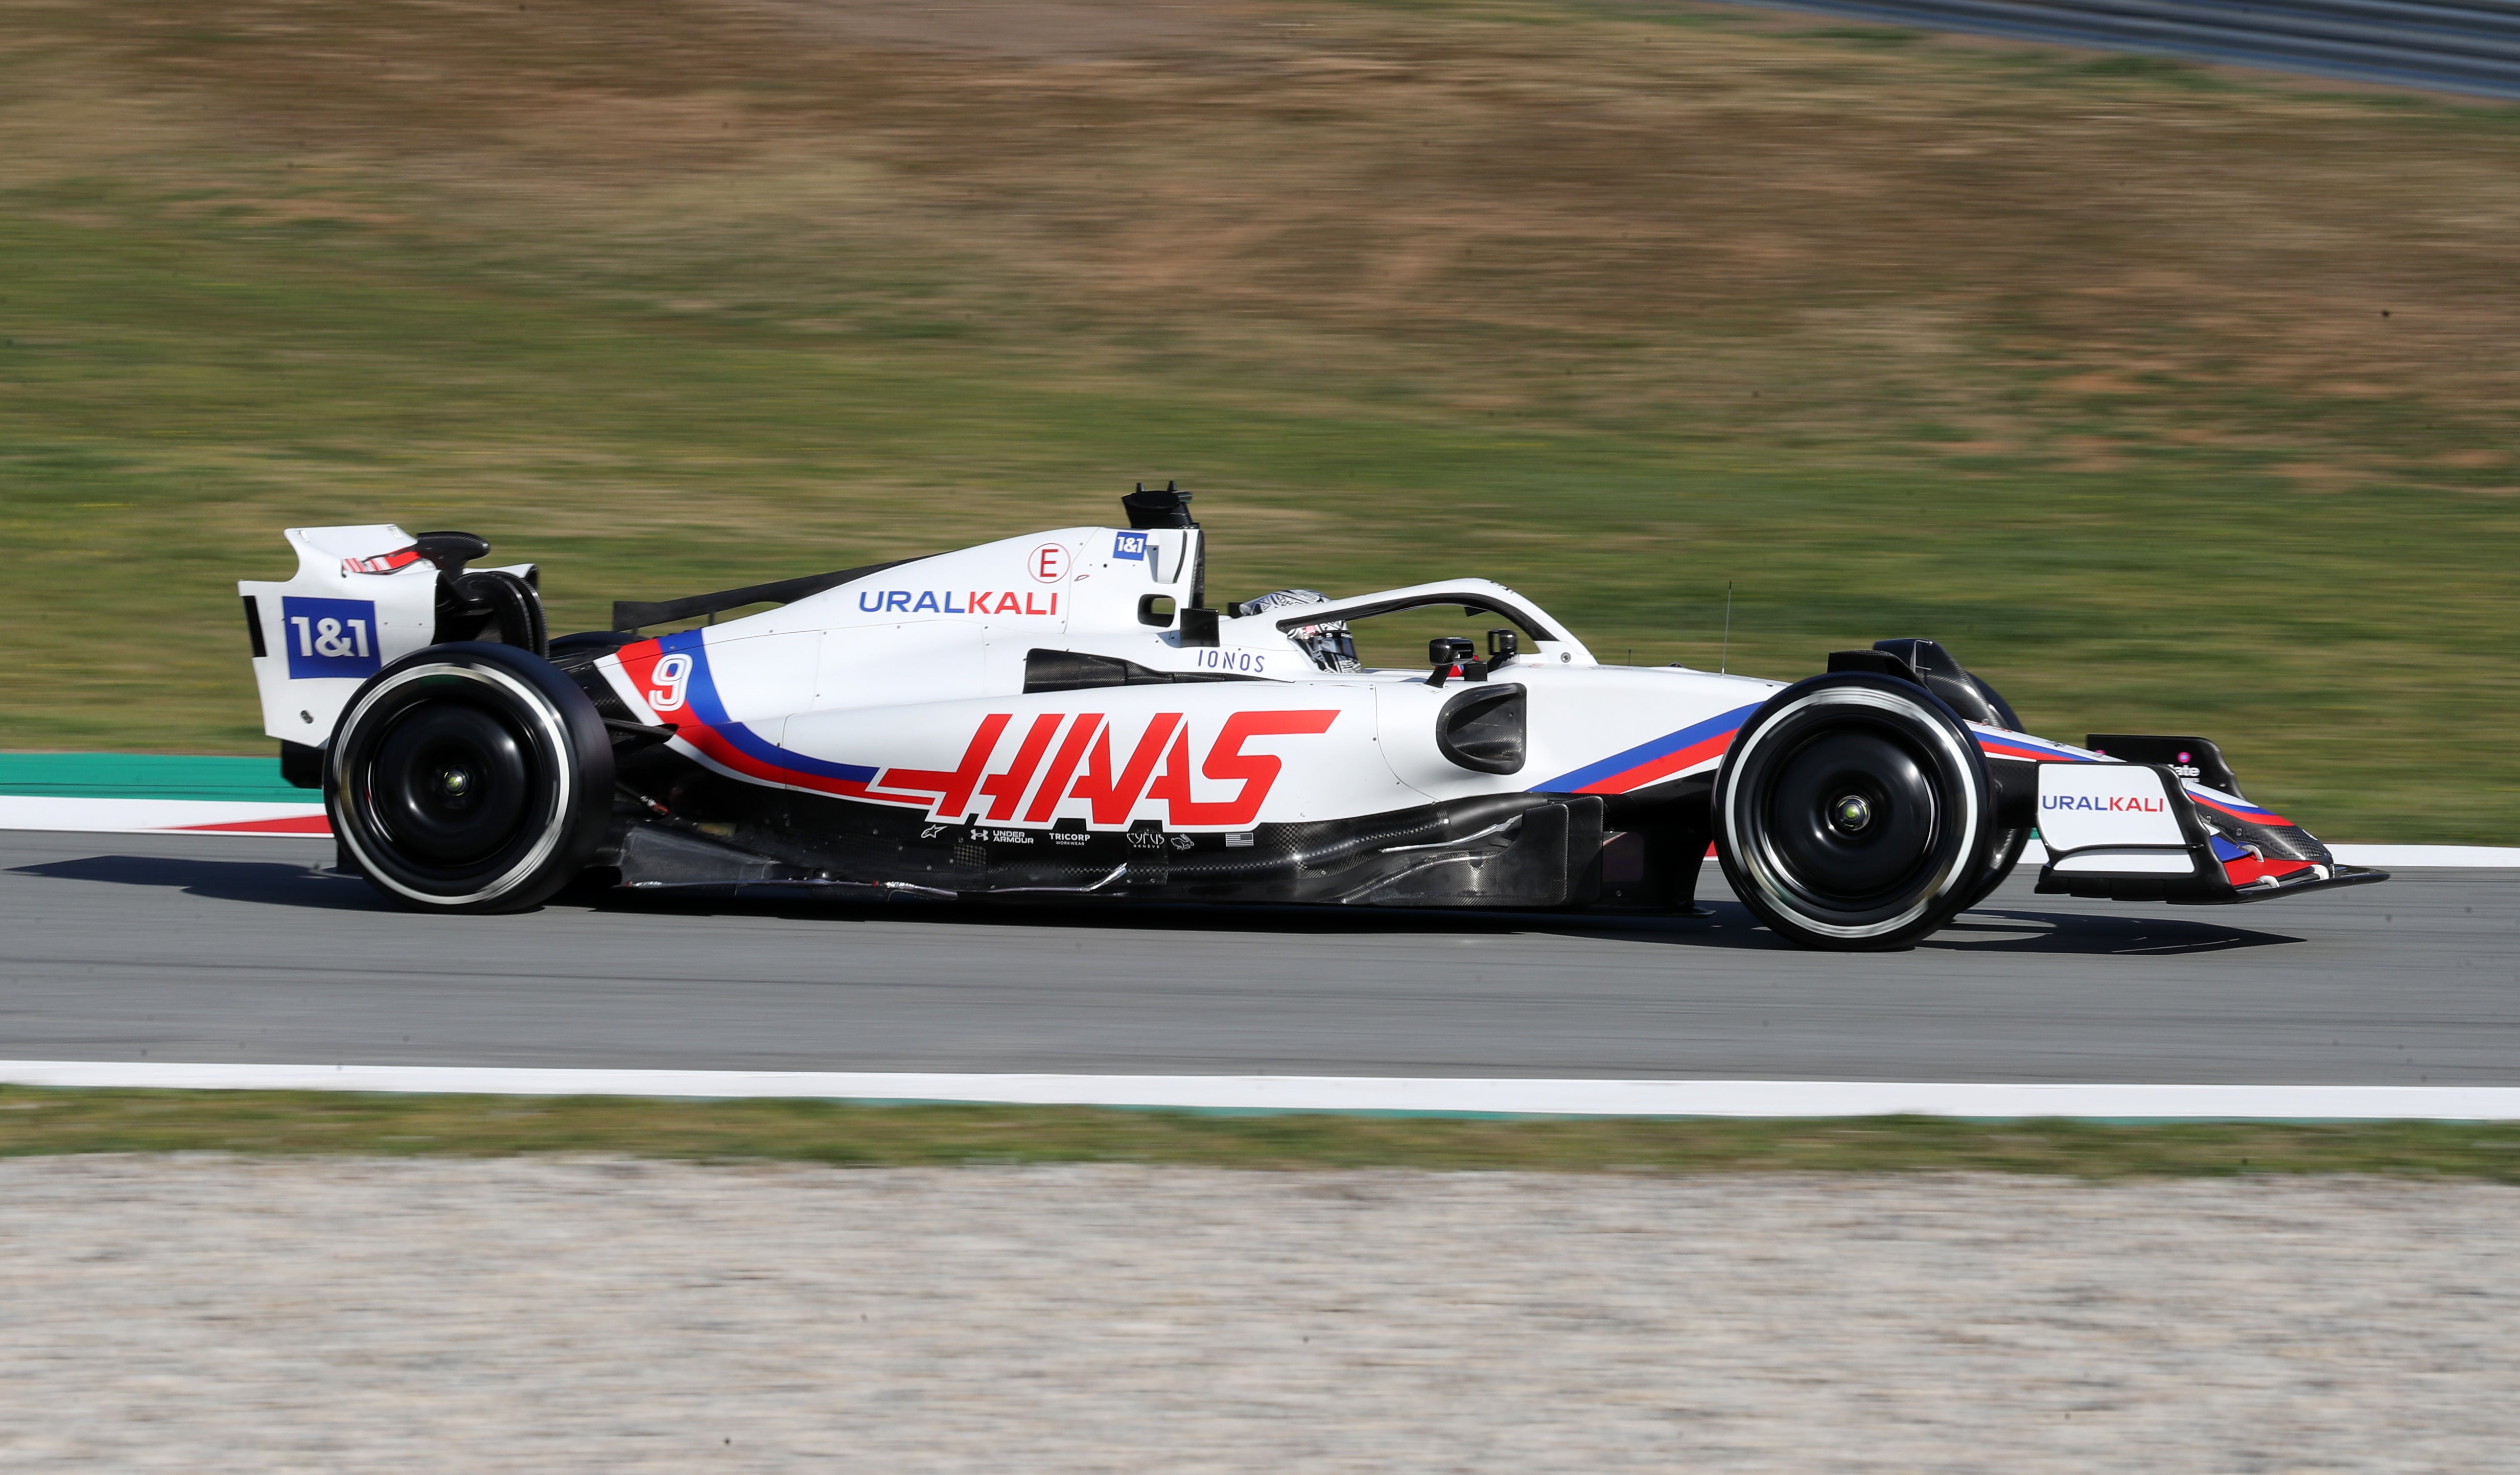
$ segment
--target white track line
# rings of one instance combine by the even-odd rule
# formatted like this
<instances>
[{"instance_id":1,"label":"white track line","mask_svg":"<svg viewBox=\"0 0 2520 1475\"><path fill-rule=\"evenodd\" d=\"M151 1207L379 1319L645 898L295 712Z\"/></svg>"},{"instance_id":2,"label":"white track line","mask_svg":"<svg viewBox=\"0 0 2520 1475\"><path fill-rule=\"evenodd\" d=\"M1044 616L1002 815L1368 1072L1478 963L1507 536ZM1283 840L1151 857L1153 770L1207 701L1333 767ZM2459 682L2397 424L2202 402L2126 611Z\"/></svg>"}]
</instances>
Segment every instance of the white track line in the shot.
<instances>
[{"instance_id":1,"label":"white track line","mask_svg":"<svg viewBox=\"0 0 2520 1475\"><path fill-rule=\"evenodd\" d=\"M909 1101L1276 1111L1389 1112L1462 1115L1691 1116L1748 1118L1860 1117L1900 1113L1985 1119L2050 1117L2128 1120L2520 1120L2520 1086L2245 1085L2107 1083L2052 1084L1749 1081L1517 1080L1233 1076L1133 1076L561 1069L489 1067L0 1061L0 1083L33 1086L339 1090L376 1092Z\"/></svg>"},{"instance_id":2,"label":"white track line","mask_svg":"<svg viewBox=\"0 0 2520 1475\"><path fill-rule=\"evenodd\" d=\"M321 822L325 812L322 803L267 803L23 796L0 796L0 829L115 833L205 831L215 833L218 826L268 825L277 822Z\"/></svg>"},{"instance_id":3,"label":"white track line","mask_svg":"<svg viewBox=\"0 0 2520 1475\"><path fill-rule=\"evenodd\" d=\"M286 833L221 827L319 821L325 811L320 804L254 803L0 796L0 829L112 833L203 832L208 833ZM2364 866L2520 868L2520 848L2461 846L2342 845L2332 848L2339 861ZM2023 863L2034 867L2046 863L2045 850L2034 840L2025 850Z\"/></svg>"}]
</instances>

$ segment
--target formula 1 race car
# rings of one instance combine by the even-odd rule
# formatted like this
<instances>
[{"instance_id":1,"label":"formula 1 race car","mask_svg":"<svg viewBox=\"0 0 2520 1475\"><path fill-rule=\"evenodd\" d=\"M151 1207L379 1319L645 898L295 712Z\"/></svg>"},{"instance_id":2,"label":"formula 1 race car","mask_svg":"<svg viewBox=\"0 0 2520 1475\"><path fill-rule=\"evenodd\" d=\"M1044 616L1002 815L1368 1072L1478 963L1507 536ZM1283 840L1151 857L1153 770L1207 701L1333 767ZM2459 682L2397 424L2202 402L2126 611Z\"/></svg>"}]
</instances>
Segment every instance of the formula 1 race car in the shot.
<instances>
[{"instance_id":1,"label":"formula 1 race car","mask_svg":"<svg viewBox=\"0 0 2520 1475\"><path fill-rule=\"evenodd\" d=\"M533 566L473 570L489 545L474 535L376 526L291 530L300 568L288 583L242 583L262 707L292 781L322 789L343 862L399 903L425 910L521 910L587 877L641 892L801 888L842 898L1124 899L1422 907L1689 909L1710 844L1734 893L1777 933L1816 948L1882 948L1912 944L1995 890L2038 830L2048 853L2039 891L2132 900L2234 903L2386 878L2337 861L2309 832L2245 799L2214 743L2188 736L2094 736L2081 749L2027 735L2003 699L1933 641L1907 637L1828 656L1825 672L1789 684L1691 669L1604 666L1555 619L1504 583L1458 577L1335 600L1298 589L1211 608L1190 497L1170 487L1124 496L1126 528L1066 528L927 557L652 603L616 603L611 631L548 637ZM1364 667L1349 622L1439 606L1493 624L1484 639L1438 637L1423 669Z\"/></svg>"}]
</instances>

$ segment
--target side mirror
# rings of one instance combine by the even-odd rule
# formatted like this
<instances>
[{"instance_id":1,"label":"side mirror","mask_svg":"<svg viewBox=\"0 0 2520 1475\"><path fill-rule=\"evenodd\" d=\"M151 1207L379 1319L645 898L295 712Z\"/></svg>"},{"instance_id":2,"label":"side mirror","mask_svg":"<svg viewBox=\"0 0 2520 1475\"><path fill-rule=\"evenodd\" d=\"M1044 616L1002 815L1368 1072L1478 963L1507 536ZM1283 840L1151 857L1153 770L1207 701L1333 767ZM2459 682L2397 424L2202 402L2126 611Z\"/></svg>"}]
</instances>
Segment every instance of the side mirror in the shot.
<instances>
[{"instance_id":1,"label":"side mirror","mask_svg":"<svg viewBox=\"0 0 2520 1475\"><path fill-rule=\"evenodd\" d=\"M1477 660L1475 644L1467 637L1434 637L1429 642L1428 652L1432 670L1426 684L1441 689L1453 675L1468 681L1485 681L1488 675L1488 667Z\"/></svg>"}]
</instances>

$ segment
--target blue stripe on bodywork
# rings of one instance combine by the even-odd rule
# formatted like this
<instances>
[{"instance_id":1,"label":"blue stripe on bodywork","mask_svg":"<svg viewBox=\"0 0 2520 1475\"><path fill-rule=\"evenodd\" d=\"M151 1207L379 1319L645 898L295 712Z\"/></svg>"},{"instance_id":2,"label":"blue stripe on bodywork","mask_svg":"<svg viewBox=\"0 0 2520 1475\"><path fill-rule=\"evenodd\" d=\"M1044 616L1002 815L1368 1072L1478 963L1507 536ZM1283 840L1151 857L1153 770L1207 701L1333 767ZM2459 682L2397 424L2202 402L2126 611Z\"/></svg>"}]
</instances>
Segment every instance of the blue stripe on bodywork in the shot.
<instances>
[{"instance_id":1,"label":"blue stripe on bodywork","mask_svg":"<svg viewBox=\"0 0 2520 1475\"><path fill-rule=\"evenodd\" d=\"M702 629L692 629L658 638L659 655L684 654L691 658L693 666L686 702L705 723L741 754L766 765L789 772L859 783L873 783L879 770L874 766L831 762L793 752L772 743L740 722L731 720L713 681Z\"/></svg>"},{"instance_id":2,"label":"blue stripe on bodywork","mask_svg":"<svg viewBox=\"0 0 2520 1475\"><path fill-rule=\"evenodd\" d=\"M1533 792L1568 792L1580 789L1739 727L1760 704L1750 704L1649 741L1550 780L1531 786Z\"/></svg>"}]
</instances>

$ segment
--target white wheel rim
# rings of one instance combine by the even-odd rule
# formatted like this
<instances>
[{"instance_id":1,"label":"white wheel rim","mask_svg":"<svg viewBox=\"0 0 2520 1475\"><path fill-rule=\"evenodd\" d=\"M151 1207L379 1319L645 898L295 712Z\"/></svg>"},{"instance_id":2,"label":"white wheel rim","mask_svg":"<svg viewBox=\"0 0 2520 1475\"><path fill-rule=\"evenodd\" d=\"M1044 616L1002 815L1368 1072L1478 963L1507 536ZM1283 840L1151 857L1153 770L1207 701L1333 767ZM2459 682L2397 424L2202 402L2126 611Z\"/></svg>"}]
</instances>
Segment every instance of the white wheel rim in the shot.
<instances>
[{"instance_id":1,"label":"white wheel rim","mask_svg":"<svg viewBox=\"0 0 2520 1475\"><path fill-rule=\"evenodd\" d=\"M1722 796L1721 816L1728 853L1768 903L1793 917L1796 925L1819 935L1852 942L1885 936L1912 924L1948 895L1964 872L1963 861L1977 849L1975 837L1982 821L1975 785L1961 785L1958 808L1961 833L1973 837L1935 877L1916 904L1890 918L1852 926L1818 921L1803 913L1778 879L1782 868L1763 836L1757 845L1745 844L1739 811L1741 796L1735 783ZM1813 707L1859 706L1911 714L1922 711L1919 705L1888 692L1866 687L1836 687L1806 694L1762 722L1746 743L1734 749L1730 773L1739 775L1748 757L1794 714ZM1947 725L1926 714L1924 722L1936 744L1966 772L1968 756Z\"/></svg>"},{"instance_id":2,"label":"white wheel rim","mask_svg":"<svg viewBox=\"0 0 2520 1475\"><path fill-rule=\"evenodd\" d=\"M560 844L573 795L574 775L565 758L569 748L560 714L530 686L496 668L435 663L407 668L369 691L337 729L346 735L384 697L415 681L430 676L452 676L503 688L520 699L532 713L551 753L558 758L552 803L542 820L542 832L526 855L491 884L465 896L447 896L415 890L394 879L359 845L356 825L336 822L336 835L373 881L397 895L430 906L459 906L499 899L530 877ZM353 797L348 774L341 770L342 757L334 754L334 790L344 807L363 802Z\"/></svg>"}]
</instances>

